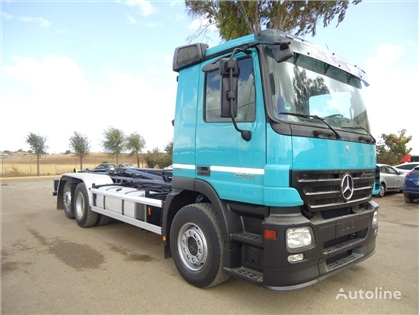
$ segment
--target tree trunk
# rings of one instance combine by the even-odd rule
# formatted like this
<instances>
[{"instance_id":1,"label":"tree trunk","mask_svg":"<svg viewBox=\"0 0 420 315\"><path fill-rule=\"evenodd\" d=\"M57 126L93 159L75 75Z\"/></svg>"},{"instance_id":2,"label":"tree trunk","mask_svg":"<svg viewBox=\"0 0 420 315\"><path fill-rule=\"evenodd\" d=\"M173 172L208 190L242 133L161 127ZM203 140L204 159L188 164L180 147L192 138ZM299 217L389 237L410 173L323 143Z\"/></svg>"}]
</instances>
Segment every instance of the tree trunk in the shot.
<instances>
[{"instance_id":1,"label":"tree trunk","mask_svg":"<svg viewBox=\"0 0 420 315\"><path fill-rule=\"evenodd\" d=\"M83 162L82 164L83 157L80 157L80 170L84 169L83 168Z\"/></svg>"},{"instance_id":2,"label":"tree trunk","mask_svg":"<svg viewBox=\"0 0 420 315\"><path fill-rule=\"evenodd\" d=\"M37 154L37 176L40 176L40 154Z\"/></svg>"}]
</instances>

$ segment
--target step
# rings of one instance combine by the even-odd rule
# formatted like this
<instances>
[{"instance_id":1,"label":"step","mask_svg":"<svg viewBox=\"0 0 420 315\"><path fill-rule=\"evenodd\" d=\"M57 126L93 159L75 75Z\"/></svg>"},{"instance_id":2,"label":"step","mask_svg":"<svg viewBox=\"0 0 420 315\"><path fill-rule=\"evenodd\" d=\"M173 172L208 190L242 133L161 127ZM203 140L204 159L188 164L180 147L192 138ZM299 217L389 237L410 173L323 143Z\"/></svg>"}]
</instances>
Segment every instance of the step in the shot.
<instances>
[{"instance_id":1,"label":"step","mask_svg":"<svg viewBox=\"0 0 420 315\"><path fill-rule=\"evenodd\" d=\"M225 266L224 270L233 276L249 281L253 282L255 284L262 285L263 281L263 274L260 272L244 267L230 268L226 268Z\"/></svg>"},{"instance_id":2,"label":"step","mask_svg":"<svg viewBox=\"0 0 420 315\"><path fill-rule=\"evenodd\" d=\"M263 248L263 243L262 236L257 234L246 232L241 232L243 233L239 233L231 234L232 241L233 240L246 244L256 247Z\"/></svg>"},{"instance_id":3,"label":"step","mask_svg":"<svg viewBox=\"0 0 420 315\"><path fill-rule=\"evenodd\" d=\"M350 249L356 245L358 243L360 243L365 239L361 238L355 238L327 247L323 249L323 254L326 255L333 254L342 251Z\"/></svg>"},{"instance_id":4,"label":"step","mask_svg":"<svg viewBox=\"0 0 420 315\"><path fill-rule=\"evenodd\" d=\"M326 264L327 272L330 272L341 268L361 258L361 255L353 254L349 254L351 255L342 258L333 262L328 263Z\"/></svg>"}]
</instances>

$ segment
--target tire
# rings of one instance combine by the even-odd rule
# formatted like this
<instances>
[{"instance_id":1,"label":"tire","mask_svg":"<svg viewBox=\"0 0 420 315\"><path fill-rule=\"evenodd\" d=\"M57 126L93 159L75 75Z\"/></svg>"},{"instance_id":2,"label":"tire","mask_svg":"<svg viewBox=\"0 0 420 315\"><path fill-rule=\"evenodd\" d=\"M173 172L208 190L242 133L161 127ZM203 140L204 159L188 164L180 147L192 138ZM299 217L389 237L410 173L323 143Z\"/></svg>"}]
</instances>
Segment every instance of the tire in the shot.
<instances>
[{"instance_id":1,"label":"tire","mask_svg":"<svg viewBox=\"0 0 420 315\"><path fill-rule=\"evenodd\" d=\"M98 226L106 225L110 223L113 219L113 218L100 214L98 214L98 218L96 224Z\"/></svg>"},{"instance_id":2,"label":"tire","mask_svg":"<svg viewBox=\"0 0 420 315\"><path fill-rule=\"evenodd\" d=\"M383 197L385 196L386 188L384 183L381 183L380 190L378 196L382 198Z\"/></svg>"},{"instance_id":3,"label":"tire","mask_svg":"<svg viewBox=\"0 0 420 315\"><path fill-rule=\"evenodd\" d=\"M98 219L98 213L94 212L90 209L88 194L86 187L84 183L79 183L75 190L75 195L73 199L73 206L75 218L79 226L84 228L89 227L95 225Z\"/></svg>"},{"instance_id":4,"label":"tire","mask_svg":"<svg viewBox=\"0 0 420 315\"><path fill-rule=\"evenodd\" d=\"M67 181L64 186L62 194L62 200L64 212L67 218L72 219L74 219L74 212L72 207L72 203L71 186L71 181Z\"/></svg>"},{"instance_id":5,"label":"tire","mask_svg":"<svg viewBox=\"0 0 420 315\"><path fill-rule=\"evenodd\" d=\"M181 275L189 284L202 288L215 286L227 280L231 277L223 271L223 245L221 229L215 212L211 204L203 203L199 204L194 204L183 207L175 216L171 226L170 237L170 241L171 251L176 267Z\"/></svg>"},{"instance_id":6,"label":"tire","mask_svg":"<svg viewBox=\"0 0 420 315\"><path fill-rule=\"evenodd\" d=\"M404 196L404 199L406 203L414 203L414 197L412 197Z\"/></svg>"}]
</instances>

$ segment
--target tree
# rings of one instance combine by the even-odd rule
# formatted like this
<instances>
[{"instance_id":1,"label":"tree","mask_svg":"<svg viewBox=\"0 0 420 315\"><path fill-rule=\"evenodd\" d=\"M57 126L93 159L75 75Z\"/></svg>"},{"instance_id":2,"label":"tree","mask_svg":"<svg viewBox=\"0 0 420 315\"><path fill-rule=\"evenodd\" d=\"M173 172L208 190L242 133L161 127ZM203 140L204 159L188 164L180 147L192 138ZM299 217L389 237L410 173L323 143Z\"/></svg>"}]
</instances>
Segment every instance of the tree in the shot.
<instances>
[{"instance_id":1,"label":"tree","mask_svg":"<svg viewBox=\"0 0 420 315\"><path fill-rule=\"evenodd\" d=\"M170 166L168 165L172 164L173 154L173 141L171 141L165 146L164 150L166 153L166 160L167 160L164 166Z\"/></svg>"},{"instance_id":2,"label":"tree","mask_svg":"<svg viewBox=\"0 0 420 315\"><path fill-rule=\"evenodd\" d=\"M75 155L79 157L80 165L80 170L84 169L83 168L83 164L82 162L84 157L89 154L90 150L90 143L87 137L88 136L82 135L76 131L75 130L73 136L70 137L70 145L71 149L73 149Z\"/></svg>"},{"instance_id":3,"label":"tree","mask_svg":"<svg viewBox=\"0 0 420 315\"><path fill-rule=\"evenodd\" d=\"M140 159L139 154L145 146L146 142L145 140L140 134L136 133L131 133L127 138L126 148L130 151L131 156L135 155L137 163L137 167L140 167Z\"/></svg>"},{"instance_id":4,"label":"tree","mask_svg":"<svg viewBox=\"0 0 420 315\"><path fill-rule=\"evenodd\" d=\"M385 164L394 165L399 164L401 159L411 152L413 148L407 148L407 144L412 140L412 136L406 136L406 130L405 129L398 131L398 135L394 134L387 134L383 133L378 141L376 148L377 156L377 163L381 163Z\"/></svg>"},{"instance_id":5,"label":"tree","mask_svg":"<svg viewBox=\"0 0 420 315\"><path fill-rule=\"evenodd\" d=\"M158 147L155 147L152 151L151 153L149 150L145 156L145 160L147 167L152 168L158 166L161 168L163 167L171 164L171 160L167 153L160 152Z\"/></svg>"},{"instance_id":6,"label":"tree","mask_svg":"<svg viewBox=\"0 0 420 315\"><path fill-rule=\"evenodd\" d=\"M172 140L168 142L164 149L164 150L168 155L172 156L173 152L173 142Z\"/></svg>"},{"instance_id":7,"label":"tree","mask_svg":"<svg viewBox=\"0 0 420 315\"><path fill-rule=\"evenodd\" d=\"M36 155L37 161L37 176L41 175L40 174L40 159L42 154L46 154L46 151L48 148L47 144L46 146L47 137L40 136L39 134L29 133L26 138L26 141L29 145L33 154Z\"/></svg>"},{"instance_id":8,"label":"tree","mask_svg":"<svg viewBox=\"0 0 420 315\"><path fill-rule=\"evenodd\" d=\"M116 158L116 164L118 164L118 160L119 154L120 154L125 151L126 146L126 139L123 131L112 127L108 127L103 133L103 135L105 138L102 142L102 146L105 152L109 153L111 156L115 156Z\"/></svg>"},{"instance_id":9,"label":"tree","mask_svg":"<svg viewBox=\"0 0 420 315\"><path fill-rule=\"evenodd\" d=\"M258 1L239 1L241 0L227 1L207 0L201 1L185 0L186 10L189 15L194 18L203 18L207 19L209 23L201 29L195 37L197 37L213 25L219 29L220 37L224 40L229 40L253 33L265 29L279 29L289 33L293 33L298 36L309 34L315 37L317 24L322 21L324 27L328 26L337 16L337 26L344 20L350 1L272 1L268 0ZM357 5L362 0L354 0L350 3Z\"/></svg>"}]
</instances>

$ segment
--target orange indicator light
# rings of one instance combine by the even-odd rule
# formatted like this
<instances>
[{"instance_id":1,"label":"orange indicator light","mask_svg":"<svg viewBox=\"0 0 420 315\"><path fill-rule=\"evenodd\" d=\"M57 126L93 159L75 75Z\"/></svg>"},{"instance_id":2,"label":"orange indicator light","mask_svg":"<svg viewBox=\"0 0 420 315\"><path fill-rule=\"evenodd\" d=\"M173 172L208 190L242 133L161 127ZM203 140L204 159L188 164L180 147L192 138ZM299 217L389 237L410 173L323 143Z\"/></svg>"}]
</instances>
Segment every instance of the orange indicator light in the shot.
<instances>
[{"instance_id":1,"label":"orange indicator light","mask_svg":"<svg viewBox=\"0 0 420 315\"><path fill-rule=\"evenodd\" d=\"M274 230L270 230L266 229L265 231L264 229L264 238L269 239L275 239L277 238L276 231Z\"/></svg>"}]
</instances>

